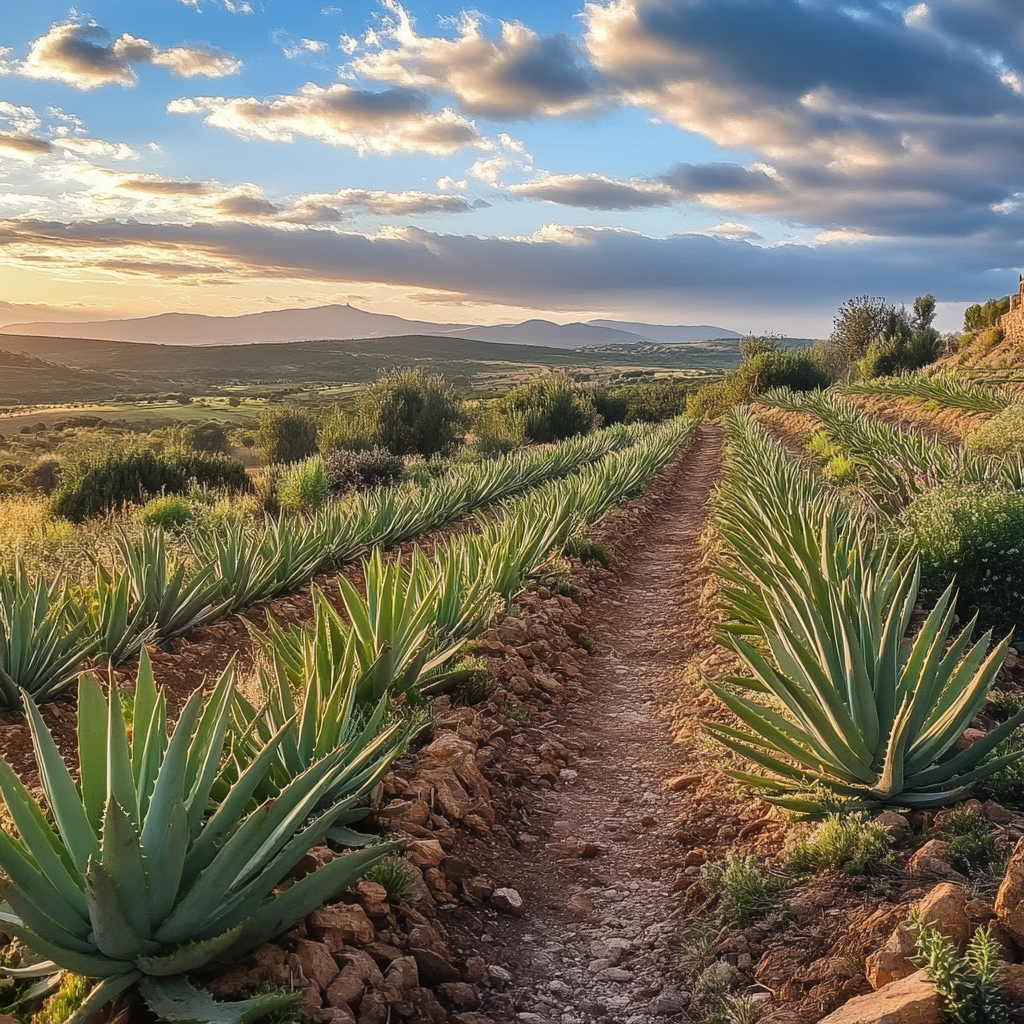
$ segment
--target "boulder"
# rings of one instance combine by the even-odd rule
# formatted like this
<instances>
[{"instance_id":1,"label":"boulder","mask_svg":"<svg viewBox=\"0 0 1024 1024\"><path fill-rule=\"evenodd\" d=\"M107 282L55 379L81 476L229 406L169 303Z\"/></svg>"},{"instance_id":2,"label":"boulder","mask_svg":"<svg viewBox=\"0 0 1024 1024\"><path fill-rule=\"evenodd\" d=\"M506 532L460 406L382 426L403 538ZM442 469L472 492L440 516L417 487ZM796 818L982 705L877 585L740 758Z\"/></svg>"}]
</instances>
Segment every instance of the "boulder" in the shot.
<instances>
[{"instance_id":1,"label":"boulder","mask_svg":"<svg viewBox=\"0 0 1024 1024\"><path fill-rule=\"evenodd\" d=\"M373 942L376 936L375 928L360 905L337 904L318 909L310 915L309 922L315 933L320 933L323 942L335 952L340 951L345 944L367 944Z\"/></svg>"},{"instance_id":2,"label":"boulder","mask_svg":"<svg viewBox=\"0 0 1024 1024\"><path fill-rule=\"evenodd\" d=\"M1024 945L1024 838L1017 843L995 900L995 910L1000 922L1018 945Z\"/></svg>"},{"instance_id":3,"label":"boulder","mask_svg":"<svg viewBox=\"0 0 1024 1024\"><path fill-rule=\"evenodd\" d=\"M909 835L912 830L909 822L905 816L890 810L883 812L875 819L875 823L881 825L886 828L893 843L898 844Z\"/></svg>"},{"instance_id":4,"label":"boulder","mask_svg":"<svg viewBox=\"0 0 1024 1024\"><path fill-rule=\"evenodd\" d=\"M408 844L404 852L409 861L420 868L437 868L447 855L438 840L417 840Z\"/></svg>"},{"instance_id":5,"label":"boulder","mask_svg":"<svg viewBox=\"0 0 1024 1024\"><path fill-rule=\"evenodd\" d=\"M943 882L932 889L919 903L919 911L922 922L935 924L941 933L953 941L962 949L974 930L963 891L960 887L949 882Z\"/></svg>"},{"instance_id":6,"label":"boulder","mask_svg":"<svg viewBox=\"0 0 1024 1024\"><path fill-rule=\"evenodd\" d=\"M924 971L918 971L909 977L893 982L874 992L851 999L838 1009L820 1020L819 1024L940 1024L942 1018L939 998L934 986L927 978Z\"/></svg>"},{"instance_id":7,"label":"boulder","mask_svg":"<svg viewBox=\"0 0 1024 1024\"><path fill-rule=\"evenodd\" d=\"M952 867L949 843L941 840L933 839L925 843L913 856L908 863L907 870L910 875L923 878L944 879L963 883L966 879Z\"/></svg>"},{"instance_id":8,"label":"boulder","mask_svg":"<svg viewBox=\"0 0 1024 1024\"><path fill-rule=\"evenodd\" d=\"M906 978L916 973L918 969L902 952L884 949L869 955L866 959L864 971L866 977L873 989L877 990L896 981Z\"/></svg>"}]
</instances>

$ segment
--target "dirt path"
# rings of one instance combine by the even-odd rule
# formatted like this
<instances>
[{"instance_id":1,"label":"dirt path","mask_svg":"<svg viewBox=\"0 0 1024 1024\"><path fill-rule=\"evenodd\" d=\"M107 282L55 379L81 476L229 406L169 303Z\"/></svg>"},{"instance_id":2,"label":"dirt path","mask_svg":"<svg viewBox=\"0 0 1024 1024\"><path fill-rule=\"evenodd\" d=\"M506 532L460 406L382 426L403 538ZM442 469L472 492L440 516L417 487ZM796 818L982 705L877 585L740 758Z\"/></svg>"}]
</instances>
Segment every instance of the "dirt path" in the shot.
<instances>
[{"instance_id":1,"label":"dirt path","mask_svg":"<svg viewBox=\"0 0 1024 1024\"><path fill-rule=\"evenodd\" d=\"M722 462L721 428L703 427L694 448L671 470L651 501L636 545L619 546L616 576L589 602L586 615L596 650L583 680L590 695L561 714L556 734L563 744L584 745L572 769L562 771L560 783L553 791L540 790L522 811L515 850L492 862L493 875L522 894L527 913L521 919L460 912L464 940L477 943L488 963L507 966L513 982L484 1009L497 1020L570 1024L606 1020L636 1023L674 1019L686 1002L674 986L669 939L678 928L682 890L698 869L685 870L690 841L714 837L724 823L716 807L710 836L693 835L711 818L679 820L688 794L669 790L664 781L686 773L690 752L673 740L673 707L679 701L681 678L697 644L708 650L698 605L703 587L700 538L706 520L708 499Z\"/></svg>"}]
</instances>

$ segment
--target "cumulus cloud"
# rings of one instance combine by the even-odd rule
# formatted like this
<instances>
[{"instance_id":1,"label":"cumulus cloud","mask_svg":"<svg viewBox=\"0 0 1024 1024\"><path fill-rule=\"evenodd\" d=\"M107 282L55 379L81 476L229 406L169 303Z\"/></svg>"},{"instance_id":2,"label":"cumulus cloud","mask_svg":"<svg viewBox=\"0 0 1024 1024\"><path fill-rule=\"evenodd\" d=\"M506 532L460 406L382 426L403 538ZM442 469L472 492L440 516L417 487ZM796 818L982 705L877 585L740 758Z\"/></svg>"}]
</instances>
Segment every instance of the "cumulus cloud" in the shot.
<instances>
[{"instance_id":1,"label":"cumulus cloud","mask_svg":"<svg viewBox=\"0 0 1024 1024\"><path fill-rule=\"evenodd\" d=\"M723 146L755 151L768 171L733 164L691 166L666 178L671 185L721 209L763 213L832 230L855 229L877 234L957 233L975 217L982 228L991 216L991 206L1005 200L1024 177L1024 105L1015 68L1024 67L1024 36L1018 10L1006 0L982 0L970 5L944 0L902 8L882 0L866 0L856 6L785 0L611 0L586 6L586 46L595 65L627 100L686 130L697 132Z\"/></svg>"},{"instance_id":2,"label":"cumulus cloud","mask_svg":"<svg viewBox=\"0 0 1024 1024\"><path fill-rule=\"evenodd\" d=\"M0 153L9 157L29 162L52 153L54 148L50 142L27 133L0 131Z\"/></svg>"},{"instance_id":3,"label":"cumulus cloud","mask_svg":"<svg viewBox=\"0 0 1024 1024\"><path fill-rule=\"evenodd\" d=\"M593 112L608 103L599 79L579 45L563 33L544 38L519 22L502 22L499 41L488 40L483 33L480 14L464 11L459 20L456 38L418 35L411 17L397 0L382 0L390 13L382 29L368 38L373 49L352 60L351 71L371 79L456 97L461 108L469 113L498 118L575 115Z\"/></svg>"},{"instance_id":4,"label":"cumulus cloud","mask_svg":"<svg viewBox=\"0 0 1024 1024\"><path fill-rule=\"evenodd\" d=\"M218 49L201 44L163 49L145 39L125 33L112 41L109 32L95 22L76 20L53 25L47 33L32 43L26 58L15 65L17 73L30 78L61 81L83 91L113 84L129 87L137 82L136 64L153 64L167 67L178 76L189 78L198 76L218 78L236 73L242 66L242 62Z\"/></svg>"},{"instance_id":5,"label":"cumulus cloud","mask_svg":"<svg viewBox=\"0 0 1024 1024\"><path fill-rule=\"evenodd\" d=\"M204 114L206 123L246 138L277 142L290 142L300 135L318 139L330 145L351 147L361 153L384 154L422 152L434 155L448 155L465 146L490 147L473 122L447 108L431 112L427 95L414 89L396 88L374 93L339 83L325 88L309 82L297 93L263 101L255 98L194 97L175 100L168 104L169 113Z\"/></svg>"}]
</instances>

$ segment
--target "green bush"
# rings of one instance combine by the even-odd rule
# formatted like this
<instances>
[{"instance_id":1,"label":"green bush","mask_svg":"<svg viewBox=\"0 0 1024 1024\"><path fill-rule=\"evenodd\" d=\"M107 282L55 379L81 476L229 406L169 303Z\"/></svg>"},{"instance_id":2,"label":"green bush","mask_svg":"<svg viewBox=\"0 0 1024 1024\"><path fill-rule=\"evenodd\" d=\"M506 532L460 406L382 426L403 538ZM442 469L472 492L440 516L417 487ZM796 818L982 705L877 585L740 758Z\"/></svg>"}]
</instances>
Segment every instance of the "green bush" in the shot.
<instances>
[{"instance_id":1,"label":"green bush","mask_svg":"<svg viewBox=\"0 0 1024 1024\"><path fill-rule=\"evenodd\" d=\"M139 522L146 526L157 526L167 529L181 529L194 518L194 512L191 504L187 498L177 495L167 495L153 499L140 509L137 516Z\"/></svg>"},{"instance_id":2,"label":"green bush","mask_svg":"<svg viewBox=\"0 0 1024 1024\"><path fill-rule=\"evenodd\" d=\"M760 394L777 387L787 387L794 391L809 391L828 387L832 382L832 378L816 352L811 349L784 350L773 349L768 351L757 351L737 369L727 373L724 380L701 387L687 402L687 414L696 418L714 419L733 405L751 402Z\"/></svg>"},{"instance_id":3,"label":"green bush","mask_svg":"<svg viewBox=\"0 0 1024 1024\"><path fill-rule=\"evenodd\" d=\"M391 485L399 481L405 469L403 459L382 448L375 448L368 451L335 450L324 461L331 488L336 494Z\"/></svg>"},{"instance_id":4,"label":"green bush","mask_svg":"<svg viewBox=\"0 0 1024 1024\"><path fill-rule=\"evenodd\" d=\"M862 814L855 814L844 817L831 813L809 836L801 837L788 855L786 865L789 870L799 873L811 873L831 869L842 869L848 874L862 874L869 863L883 863L891 859L887 829Z\"/></svg>"},{"instance_id":5,"label":"green bush","mask_svg":"<svg viewBox=\"0 0 1024 1024\"><path fill-rule=\"evenodd\" d=\"M395 455L421 454L427 457L449 449L463 436L467 418L463 400L442 376L427 374L417 369L398 371L381 376L362 392L357 403L358 422L372 444L386 449Z\"/></svg>"},{"instance_id":6,"label":"green bush","mask_svg":"<svg viewBox=\"0 0 1024 1024\"><path fill-rule=\"evenodd\" d=\"M527 445L528 441L517 422L504 415L492 403L483 408L477 415L473 427L473 449L486 459L508 454Z\"/></svg>"},{"instance_id":7,"label":"green bush","mask_svg":"<svg viewBox=\"0 0 1024 1024\"><path fill-rule=\"evenodd\" d=\"M629 401L626 394L638 385L625 385L614 389L595 387L590 389L590 396L595 408L596 414L601 417L601 422L604 427L627 421L629 410Z\"/></svg>"},{"instance_id":8,"label":"green bush","mask_svg":"<svg viewBox=\"0 0 1024 1024\"><path fill-rule=\"evenodd\" d=\"M515 388L495 403L496 409L528 439L536 443L548 443L587 433L593 428L597 411L590 389L575 382L563 374L551 374Z\"/></svg>"},{"instance_id":9,"label":"green bush","mask_svg":"<svg viewBox=\"0 0 1024 1024\"><path fill-rule=\"evenodd\" d=\"M694 386L684 380L667 378L658 380L626 384L613 388L592 388L591 393L597 413L602 416L605 427L616 423L659 422L674 418L685 411L688 397Z\"/></svg>"},{"instance_id":10,"label":"green bush","mask_svg":"<svg viewBox=\"0 0 1024 1024\"><path fill-rule=\"evenodd\" d=\"M982 627L1004 632L1023 621L1024 593L1024 494L999 488L989 483L959 485L933 490L913 501L903 512L902 521L920 550L922 587L924 594L934 596L940 593L954 580L960 593L960 606L970 613L977 611Z\"/></svg>"},{"instance_id":11,"label":"green bush","mask_svg":"<svg viewBox=\"0 0 1024 1024\"><path fill-rule=\"evenodd\" d=\"M967 446L981 455L992 456L1000 456L1024 454L1024 405L1010 405L972 433L967 440Z\"/></svg>"},{"instance_id":12,"label":"green bush","mask_svg":"<svg viewBox=\"0 0 1024 1024\"><path fill-rule=\"evenodd\" d=\"M283 467L277 487L278 504L282 511L298 514L311 514L320 508L328 498L331 490L331 481L325 468L324 460L317 455L308 459Z\"/></svg>"},{"instance_id":13,"label":"green bush","mask_svg":"<svg viewBox=\"0 0 1024 1024\"><path fill-rule=\"evenodd\" d=\"M126 503L143 504L153 496L184 491L193 480L200 485L246 490L249 482L244 467L238 460L225 456L179 449L157 454L152 448L113 446L91 451L79 457L64 462L60 484L49 500L52 514L78 522Z\"/></svg>"},{"instance_id":14,"label":"green bush","mask_svg":"<svg viewBox=\"0 0 1024 1024\"><path fill-rule=\"evenodd\" d=\"M315 454L317 450L318 431L316 420L309 414L301 410L291 409L270 408L261 411L254 439L256 447L264 464L281 464L299 462Z\"/></svg>"},{"instance_id":15,"label":"green bush","mask_svg":"<svg viewBox=\"0 0 1024 1024\"><path fill-rule=\"evenodd\" d=\"M183 431L183 439L186 446L197 451L212 453L227 454L230 447L228 428L224 425L215 421L208 421L204 423L189 424Z\"/></svg>"},{"instance_id":16,"label":"green bush","mask_svg":"<svg viewBox=\"0 0 1024 1024\"><path fill-rule=\"evenodd\" d=\"M755 919L765 916L775 904L777 886L765 876L754 857L746 857L728 854L724 862L704 865L701 874L707 886L718 899L718 918L721 925L736 928L747 928Z\"/></svg>"}]
</instances>

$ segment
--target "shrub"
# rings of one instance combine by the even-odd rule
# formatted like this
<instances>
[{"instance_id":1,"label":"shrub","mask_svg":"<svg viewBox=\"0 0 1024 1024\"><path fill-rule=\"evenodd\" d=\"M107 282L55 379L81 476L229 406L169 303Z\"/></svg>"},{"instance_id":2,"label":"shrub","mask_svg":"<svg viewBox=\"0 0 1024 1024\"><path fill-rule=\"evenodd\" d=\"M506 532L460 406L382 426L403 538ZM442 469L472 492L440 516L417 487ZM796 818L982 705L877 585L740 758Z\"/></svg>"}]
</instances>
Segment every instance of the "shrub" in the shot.
<instances>
[{"instance_id":1,"label":"shrub","mask_svg":"<svg viewBox=\"0 0 1024 1024\"><path fill-rule=\"evenodd\" d=\"M374 442L370 436L365 425L358 414L335 405L324 412L320 417L318 435L318 444L320 452L326 457L338 450L363 451L374 448Z\"/></svg>"},{"instance_id":2,"label":"shrub","mask_svg":"<svg viewBox=\"0 0 1024 1024\"><path fill-rule=\"evenodd\" d=\"M736 370L727 373L724 380L700 388L687 402L687 415L703 418L714 418L722 414L732 405L750 402L762 393L777 387L787 387L793 391L809 391L830 386L832 380L824 365L812 349L758 351Z\"/></svg>"},{"instance_id":3,"label":"shrub","mask_svg":"<svg viewBox=\"0 0 1024 1024\"><path fill-rule=\"evenodd\" d=\"M496 408L532 442L546 443L565 439L572 436L589 432L592 428L597 414L593 398L589 389L573 381L563 374L551 374L515 388L496 402Z\"/></svg>"},{"instance_id":4,"label":"shrub","mask_svg":"<svg viewBox=\"0 0 1024 1024\"><path fill-rule=\"evenodd\" d=\"M974 789L975 794L982 800L991 799L1004 806L1017 807L1024 805L1024 759L1019 758L1005 764L996 772L980 782ZM996 747L991 758L996 759L1019 752L1024 745L1024 729L1019 729ZM1016 707L1009 717L1021 708L1018 702Z\"/></svg>"},{"instance_id":5,"label":"shrub","mask_svg":"<svg viewBox=\"0 0 1024 1024\"><path fill-rule=\"evenodd\" d=\"M705 864L701 873L706 885L718 899L718 916L721 925L736 928L746 928L756 919L765 916L776 902L775 893L776 888L762 872L755 858L729 854L723 863Z\"/></svg>"},{"instance_id":6,"label":"shrub","mask_svg":"<svg viewBox=\"0 0 1024 1024\"><path fill-rule=\"evenodd\" d=\"M314 418L304 411L295 409L264 409L260 414L254 440L264 464L280 464L298 462L312 456L317 450L317 424Z\"/></svg>"},{"instance_id":7,"label":"shrub","mask_svg":"<svg viewBox=\"0 0 1024 1024\"><path fill-rule=\"evenodd\" d=\"M999 957L999 944L987 927L978 927L968 944L965 955L961 956L953 942L942 934L934 923L923 923L916 909L911 916L910 927L916 938L917 959L938 991L946 1019L955 1024L1009 1024L1010 1020L1006 1005L999 991L1001 972Z\"/></svg>"},{"instance_id":8,"label":"shrub","mask_svg":"<svg viewBox=\"0 0 1024 1024\"><path fill-rule=\"evenodd\" d=\"M224 425L214 421L210 421L203 423L191 424L184 429L183 438L185 445L197 451L212 453L227 454L230 447L228 430Z\"/></svg>"},{"instance_id":9,"label":"shrub","mask_svg":"<svg viewBox=\"0 0 1024 1024\"><path fill-rule=\"evenodd\" d=\"M399 481L404 473L404 464L402 459L381 448L375 448L368 451L336 450L325 459L325 465L331 488L334 492L343 493L391 485Z\"/></svg>"},{"instance_id":10,"label":"shrub","mask_svg":"<svg viewBox=\"0 0 1024 1024\"><path fill-rule=\"evenodd\" d=\"M321 507L326 500L331 490L331 481L326 471L323 459L318 454L308 459L283 467L277 487L277 497L281 511L299 514L311 514Z\"/></svg>"},{"instance_id":11,"label":"shrub","mask_svg":"<svg viewBox=\"0 0 1024 1024\"><path fill-rule=\"evenodd\" d=\"M50 508L54 514L77 522L125 503L144 503L153 496L184 491L193 480L202 485L243 490L248 489L248 481L243 464L232 457L178 449L159 454L149 448L112 446L90 452L73 461L65 460L60 484L51 497Z\"/></svg>"},{"instance_id":12,"label":"shrub","mask_svg":"<svg viewBox=\"0 0 1024 1024\"><path fill-rule=\"evenodd\" d=\"M601 417L602 425L609 426L617 423L626 422L629 410L628 392L638 385L627 385L619 388L613 389L595 387L590 389L590 396L595 408L597 415Z\"/></svg>"},{"instance_id":13,"label":"shrub","mask_svg":"<svg viewBox=\"0 0 1024 1024\"><path fill-rule=\"evenodd\" d=\"M947 815L940 830L943 837L949 841L951 860L952 865L963 874L970 876L988 864L995 854L995 841L989 830L989 823L983 816L973 809L957 809Z\"/></svg>"},{"instance_id":14,"label":"shrub","mask_svg":"<svg viewBox=\"0 0 1024 1024\"><path fill-rule=\"evenodd\" d=\"M157 526L167 529L179 529L186 525L193 517L193 510L191 504L186 498L176 495L167 495L153 499L140 509L137 516L138 520L145 526Z\"/></svg>"},{"instance_id":15,"label":"shrub","mask_svg":"<svg viewBox=\"0 0 1024 1024\"><path fill-rule=\"evenodd\" d=\"M981 625L1003 631L1022 621L1021 611L1024 594L1024 494L1000 489L990 483L957 485L931 491L914 500L903 512L902 520L920 550L922 587L926 594L937 595L954 580L959 590L963 608L978 612Z\"/></svg>"},{"instance_id":16,"label":"shrub","mask_svg":"<svg viewBox=\"0 0 1024 1024\"><path fill-rule=\"evenodd\" d=\"M685 380L668 378L659 380L625 384L615 388L593 388L591 392L597 413L603 417L605 427L620 422L630 423L643 422L661 422L682 414L685 410L688 396L693 389L693 385Z\"/></svg>"},{"instance_id":17,"label":"shrub","mask_svg":"<svg viewBox=\"0 0 1024 1024\"><path fill-rule=\"evenodd\" d=\"M787 868L798 873L813 872L840 868L849 874L862 874L869 863L882 863L891 859L887 829L862 814L855 814L844 817L831 813L822 824L818 826L810 836L801 837L787 856Z\"/></svg>"},{"instance_id":18,"label":"shrub","mask_svg":"<svg viewBox=\"0 0 1024 1024\"><path fill-rule=\"evenodd\" d=\"M427 456L449 449L462 436L466 418L463 401L451 385L438 375L429 375L418 369L395 372L381 376L364 390L358 399L357 412L363 428L374 445L385 448L396 455L421 454Z\"/></svg>"},{"instance_id":19,"label":"shrub","mask_svg":"<svg viewBox=\"0 0 1024 1024\"><path fill-rule=\"evenodd\" d=\"M1010 405L973 432L967 439L967 446L979 454L987 456L1000 456L1024 454L1024 405Z\"/></svg>"},{"instance_id":20,"label":"shrub","mask_svg":"<svg viewBox=\"0 0 1024 1024\"><path fill-rule=\"evenodd\" d=\"M61 462L56 456L48 455L42 457L21 474L20 484L28 490L41 491L46 494L51 494L59 485L61 469Z\"/></svg>"},{"instance_id":21,"label":"shrub","mask_svg":"<svg viewBox=\"0 0 1024 1024\"><path fill-rule=\"evenodd\" d=\"M473 446L477 453L488 458L504 455L527 445L528 441L520 427L518 422L502 414L494 404L489 404L477 416L473 426L474 439Z\"/></svg>"}]
</instances>

